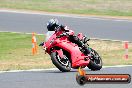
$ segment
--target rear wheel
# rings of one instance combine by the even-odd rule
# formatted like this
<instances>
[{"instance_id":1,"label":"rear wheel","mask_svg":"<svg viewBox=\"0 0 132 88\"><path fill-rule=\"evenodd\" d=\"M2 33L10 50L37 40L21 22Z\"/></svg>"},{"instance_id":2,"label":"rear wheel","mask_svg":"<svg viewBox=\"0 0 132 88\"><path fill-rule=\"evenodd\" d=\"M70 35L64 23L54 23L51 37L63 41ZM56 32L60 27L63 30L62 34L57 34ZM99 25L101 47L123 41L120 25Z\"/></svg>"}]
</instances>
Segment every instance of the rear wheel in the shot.
<instances>
[{"instance_id":1,"label":"rear wheel","mask_svg":"<svg viewBox=\"0 0 132 88\"><path fill-rule=\"evenodd\" d=\"M91 48L90 49L91 56L90 61L88 67L89 69L94 70L100 70L102 67L102 60L98 53L94 50Z\"/></svg>"},{"instance_id":2,"label":"rear wheel","mask_svg":"<svg viewBox=\"0 0 132 88\"><path fill-rule=\"evenodd\" d=\"M51 58L52 62L59 70L63 72L67 72L71 70L71 63L69 59L65 54L64 57L65 58L61 58L57 52L52 52L51 54Z\"/></svg>"}]
</instances>

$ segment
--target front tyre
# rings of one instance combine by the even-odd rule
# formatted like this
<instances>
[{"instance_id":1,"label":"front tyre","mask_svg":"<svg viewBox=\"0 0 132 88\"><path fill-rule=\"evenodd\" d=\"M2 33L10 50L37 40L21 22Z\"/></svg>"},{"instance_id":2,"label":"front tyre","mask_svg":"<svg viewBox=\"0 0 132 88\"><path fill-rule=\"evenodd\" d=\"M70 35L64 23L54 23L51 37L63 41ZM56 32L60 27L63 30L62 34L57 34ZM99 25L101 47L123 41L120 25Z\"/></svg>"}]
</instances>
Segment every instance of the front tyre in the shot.
<instances>
[{"instance_id":1,"label":"front tyre","mask_svg":"<svg viewBox=\"0 0 132 88\"><path fill-rule=\"evenodd\" d=\"M52 52L50 56L51 56L52 63L61 71L64 72L69 72L71 69L71 63L67 56L65 54L63 59L59 56L57 52Z\"/></svg>"},{"instance_id":2,"label":"front tyre","mask_svg":"<svg viewBox=\"0 0 132 88\"><path fill-rule=\"evenodd\" d=\"M102 67L102 60L98 53L94 50L91 48L90 49L91 56L90 61L88 67L89 69L94 70L100 70Z\"/></svg>"}]
</instances>

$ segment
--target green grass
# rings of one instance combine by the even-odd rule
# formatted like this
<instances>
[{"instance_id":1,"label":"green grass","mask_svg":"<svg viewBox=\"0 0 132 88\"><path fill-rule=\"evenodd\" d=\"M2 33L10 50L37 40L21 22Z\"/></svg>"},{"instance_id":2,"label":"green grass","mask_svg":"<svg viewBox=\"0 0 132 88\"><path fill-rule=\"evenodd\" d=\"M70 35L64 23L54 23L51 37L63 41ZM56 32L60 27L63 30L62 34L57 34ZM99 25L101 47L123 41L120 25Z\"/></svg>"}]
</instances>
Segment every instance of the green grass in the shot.
<instances>
[{"instance_id":1,"label":"green grass","mask_svg":"<svg viewBox=\"0 0 132 88\"><path fill-rule=\"evenodd\" d=\"M18 9L35 10L39 11L54 12L73 13L76 14L83 14L100 15L117 16L132 16L132 1L130 0L0 0L0 8L7 8Z\"/></svg>"},{"instance_id":2,"label":"green grass","mask_svg":"<svg viewBox=\"0 0 132 88\"><path fill-rule=\"evenodd\" d=\"M39 47L38 52L37 54L33 56L31 50L32 48L31 37L33 35L29 34L25 34L5 32L0 32L0 70L17 70L30 69L34 69L49 68L54 67L54 66L51 61L49 55L45 54L41 47ZM119 42L104 41L98 40L92 40L90 41L89 42L90 46L97 50L101 56L103 60L104 65L120 65L124 64L125 65L132 64L132 43L129 43L129 58L127 61L123 56L125 52L123 47L123 43ZM44 41L44 35L37 35L37 42L38 44L43 41Z\"/></svg>"},{"instance_id":3,"label":"green grass","mask_svg":"<svg viewBox=\"0 0 132 88\"><path fill-rule=\"evenodd\" d=\"M25 69L42 68L49 68L54 67L51 63L51 62L47 54L44 54L44 52L39 46L39 50L37 54L37 55L32 56L32 46L31 39L32 35L28 34L11 33L7 32L0 32L0 70L9 70L20 69L18 70ZM40 35L38 36L37 34L37 40L39 44L41 42L44 41L44 36Z\"/></svg>"},{"instance_id":4,"label":"green grass","mask_svg":"<svg viewBox=\"0 0 132 88\"><path fill-rule=\"evenodd\" d=\"M132 43L129 43L129 49L128 56L129 54L129 59L125 59L124 57L125 53L124 44L123 42L119 42L107 41L95 40L91 40L89 43L91 47L92 47L99 52L99 55L100 53L103 60L103 64L106 65L132 65Z\"/></svg>"}]
</instances>

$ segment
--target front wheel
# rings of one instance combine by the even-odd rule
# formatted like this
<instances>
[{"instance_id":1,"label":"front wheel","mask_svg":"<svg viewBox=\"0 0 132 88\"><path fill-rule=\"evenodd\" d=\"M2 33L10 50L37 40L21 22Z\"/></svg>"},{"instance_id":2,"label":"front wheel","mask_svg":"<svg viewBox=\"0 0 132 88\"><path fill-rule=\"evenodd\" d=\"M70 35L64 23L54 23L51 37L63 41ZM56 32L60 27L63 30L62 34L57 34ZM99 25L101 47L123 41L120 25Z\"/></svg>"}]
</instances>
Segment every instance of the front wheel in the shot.
<instances>
[{"instance_id":1,"label":"front wheel","mask_svg":"<svg viewBox=\"0 0 132 88\"><path fill-rule=\"evenodd\" d=\"M91 56L90 61L88 67L89 69L94 70L100 70L102 67L102 60L98 53L94 50L91 48L89 49L90 51Z\"/></svg>"},{"instance_id":2,"label":"front wheel","mask_svg":"<svg viewBox=\"0 0 132 88\"><path fill-rule=\"evenodd\" d=\"M65 58L61 58L58 54L57 52L52 52L50 56L51 56L52 63L61 71L64 72L69 72L71 69L71 63L67 56L65 54L64 57Z\"/></svg>"}]
</instances>

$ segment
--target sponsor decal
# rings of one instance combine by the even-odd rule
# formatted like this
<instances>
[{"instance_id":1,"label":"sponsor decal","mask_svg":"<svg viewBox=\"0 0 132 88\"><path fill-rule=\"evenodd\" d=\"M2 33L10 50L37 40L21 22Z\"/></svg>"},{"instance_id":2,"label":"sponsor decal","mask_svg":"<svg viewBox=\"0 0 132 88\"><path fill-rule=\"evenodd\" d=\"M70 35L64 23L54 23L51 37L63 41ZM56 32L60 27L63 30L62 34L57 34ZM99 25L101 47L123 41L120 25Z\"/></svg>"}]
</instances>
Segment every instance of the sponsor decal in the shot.
<instances>
[{"instance_id":1,"label":"sponsor decal","mask_svg":"<svg viewBox=\"0 0 132 88\"><path fill-rule=\"evenodd\" d=\"M131 76L128 74L86 74L86 73L83 69L79 68L78 72L80 73L77 73L76 78L76 80L79 85L90 84L94 83L99 84L104 84L102 83L106 84L108 83L109 84L124 84L132 82L131 81Z\"/></svg>"}]
</instances>

